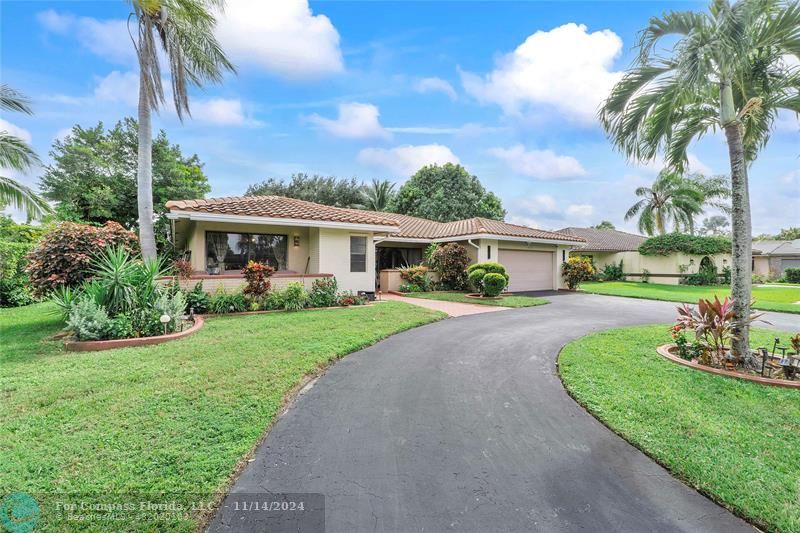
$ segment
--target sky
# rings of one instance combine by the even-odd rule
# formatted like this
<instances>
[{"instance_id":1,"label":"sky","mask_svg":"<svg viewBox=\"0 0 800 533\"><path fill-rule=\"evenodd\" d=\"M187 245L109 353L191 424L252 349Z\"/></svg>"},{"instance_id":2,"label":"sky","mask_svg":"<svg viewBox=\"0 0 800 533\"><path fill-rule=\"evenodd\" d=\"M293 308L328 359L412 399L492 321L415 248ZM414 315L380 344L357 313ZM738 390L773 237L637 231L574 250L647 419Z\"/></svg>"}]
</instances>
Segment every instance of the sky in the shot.
<instances>
[{"instance_id":1,"label":"sky","mask_svg":"<svg viewBox=\"0 0 800 533\"><path fill-rule=\"evenodd\" d=\"M612 148L596 118L597 107L632 61L637 31L646 26L649 18L668 10L706 9L706 2L564 2L386 1L228 0L225 13L218 18L217 37L238 69L217 85L190 90L192 117L182 123L167 105L153 120L184 153L199 155L215 196L241 195L249 185L270 177L285 178L296 172L405 182L419 167L430 163L459 162L502 199L508 221L545 229L592 225L608 219L621 229L636 230L635 221L624 221L624 213L636 200L635 187L651 184L660 168L657 162L634 166ZM29 141L47 165L53 139L63 138L76 123L87 128L101 121L107 126L136 113L138 78L133 48L125 25L130 6L122 0L80 1L0 1L0 79L30 97L35 116L3 113L0 127ZM750 170L754 233L776 233L781 227L800 226L800 119L786 114L777 121L772 139ZM729 171L725 139L719 132L690 145L690 170L707 174L724 174ZM42 168L14 178L35 187Z\"/></svg>"}]
</instances>

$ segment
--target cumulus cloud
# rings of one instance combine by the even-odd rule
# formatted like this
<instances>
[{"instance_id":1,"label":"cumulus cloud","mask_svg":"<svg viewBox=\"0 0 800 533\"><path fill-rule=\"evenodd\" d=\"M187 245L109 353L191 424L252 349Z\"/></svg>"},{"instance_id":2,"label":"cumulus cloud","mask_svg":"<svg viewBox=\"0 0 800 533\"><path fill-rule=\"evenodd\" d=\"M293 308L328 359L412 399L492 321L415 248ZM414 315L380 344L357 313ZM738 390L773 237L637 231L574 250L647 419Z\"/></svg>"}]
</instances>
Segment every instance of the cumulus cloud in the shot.
<instances>
[{"instance_id":1,"label":"cumulus cloud","mask_svg":"<svg viewBox=\"0 0 800 533\"><path fill-rule=\"evenodd\" d=\"M237 99L213 98L206 100L198 100L191 103L192 118L198 120L218 125L239 126L249 123L244 114L241 101Z\"/></svg>"},{"instance_id":2,"label":"cumulus cloud","mask_svg":"<svg viewBox=\"0 0 800 533\"><path fill-rule=\"evenodd\" d=\"M513 171L524 176L545 180L552 180L585 176L587 172L576 158L557 154L551 150L526 150L523 145L518 144L507 148L494 148L489 150L490 154L506 162Z\"/></svg>"},{"instance_id":3,"label":"cumulus cloud","mask_svg":"<svg viewBox=\"0 0 800 533\"><path fill-rule=\"evenodd\" d=\"M427 78L423 78L417 81L414 86L414 91L421 93L439 92L445 94L452 100L457 100L457 93L451 84L446 80L436 77L429 77Z\"/></svg>"},{"instance_id":4,"label":"cumulus cloud","mask_svg":"<svg viewBox=\"0 0 800 533\"><path fill-rule=\"evenodd\" d=\"M566 211L566 215L572 217L582 218L586 218L592 215L594 210L592 205L588 204L572 204L567 207Z\"/></svg>"},{"instance_id":5,"label":"cumulus cloud","mask_svg":"<svg viewBox=\"0 0 800 533\"><path fill-rule=\"evenodd\" d=\"M438 144L429 144L425 145L402 145L390 149L374 148L361 149L356 159L361 163L368 166L384 168L398 175L405 176L411 176L423 166L432 164L459 163L459 158L446 146Z\"/></svg>"},{"instance_id":6,"label":"cumulus cloud","mask_svg":"<svg viewBox=\"0 0 800 533\"><path fill-rule=\"evenodd\" d=\"M116 63L132 63L135 58L135 52L132 44L128 36L127 22L123 19L116 19L100 20L89 17L80 17L67 13L60 13L52 9L37 13L37 20L42 27L50 32L62 35L74 35L82 45L94 54Z\"/></svg>"},{"instance_id":7,"label":"cumulus cloud","mask_svg":"<svg viewBox=\"0 0 800 533\"><path fill-rule=\"evenodd\" d=\"M218 18L217 36L225 50L237 65L255 67L276 75L291 79L317 78L323 76L342 72L344 67L339 34L329 18L323 15L314 15L307 0L291 0L271 1L229 0L226 4L224 14Z\"/></svg>"},{"instance_id":8,"label":"cumulus cloud","mask_svg":"<svg viewBox=\"0 0 800 533\"><path fill-rule=\"evenodd\" d=\"M137 73L129 72L113 71L99 81L94 90L94 97L98 100L108 102L120 102L130 106L134 106L138 104L138 89L139 77Z\"/></svg>"},{"instance_id":9,"label":"cumulus cloud","mask_svg":"<svg viewBox=\"0 0 800 533\"><path fill-rule=\"evenodd\" d=\"M523 199L518 202L519 207L525 210L525 212L531 215L552 215L560 212L557 201L551 195L541 194L532 197Z\"/></svg>"},{"instance_id":10,"label":"cumulus cloud","mask_svg":"<svg viewBox=\"0 0 800 533\"><path fill-rule=\"evenodd\" d=\"M29 131L12 123L0 118L0 131L5 132L20 139L29 144L32 142L32 137Z\"/></svg>"},{"instance_id":11,"label":"cumulus cloud","mask_svg":"<svg viewBox=\"0 0 800 533\"><path fill-rule=\"evenodd\" d=\"M380 123L379 118L380 114L377 105L353 102L340 104L338 108L338 117L334 119L326 118L316 114L310 115L307 120L323 130L337 137L354 138L388 138L392 136Z\"/></svg>"},{"instance_id":12,"label":"cumulus cloud","mask_svg":"<svg viewBox=\"0 0 800 533\"><path fill-rule=\"evenodd\" d=\"M623 44L621 38L609 29L590 33L585 25L569 23L547 31L538 31L530 36L512 52L498 58L494 70L483 76L468 72L461 71L462 83L466 92L481 102L498 104L507 115L519 115L534 110L550 109L571 120L587 124L596 124L596 113L599 105L609 93L614 84L621 78L622 73L613 70L613 62L621 53Z\"/></svg>"}]
</instances>

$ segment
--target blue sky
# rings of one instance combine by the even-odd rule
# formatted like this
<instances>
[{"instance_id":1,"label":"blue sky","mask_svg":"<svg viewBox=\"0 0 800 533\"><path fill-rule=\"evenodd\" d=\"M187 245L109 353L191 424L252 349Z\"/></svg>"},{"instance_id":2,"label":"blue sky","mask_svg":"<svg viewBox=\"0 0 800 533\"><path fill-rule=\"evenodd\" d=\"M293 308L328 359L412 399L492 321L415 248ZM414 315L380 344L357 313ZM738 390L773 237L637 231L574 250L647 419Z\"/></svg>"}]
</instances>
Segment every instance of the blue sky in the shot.
<instances>
[{"instance_id":1,"label":"blue sky","mask_svg":"<svg viewBox=\"0 0 800 533\"><path fill-rule=\"evenodd\" d=\"M238 76L227 75L222 85L191 91L193 118L181 124L169 108L153 121L187 152L201 156L215 196L242 194L249 183L302 172L403 182L417 167L430 162L459 161L502 198L510 221L550 229L610 220L622 228L635 229L635 223L623 221L624 212L635 200L634 189L653 180L659 165L632 166L611 149L593 115L597 105L631 60L636 33L651 16L669 9L704 9L702 2L349 2L263 1L230 0L217 35L238 68ZM74 125L111 124L136 112L137 80L132 48L124 22L129 10L125 1L2 1L0 8L0 75L3 81L31 96L36 116L3 115L0 127L27 137L46 162L50 144ZM800 223L796 207L800 194L799 123L797 117L783 115L768 147L750 171L754 233L769 232ZM727 152L722 135L713 135L690 147L692 169L706 173L727 173ZM18 178L34 185L40 171Z\"/></svg>"}]
</instances>

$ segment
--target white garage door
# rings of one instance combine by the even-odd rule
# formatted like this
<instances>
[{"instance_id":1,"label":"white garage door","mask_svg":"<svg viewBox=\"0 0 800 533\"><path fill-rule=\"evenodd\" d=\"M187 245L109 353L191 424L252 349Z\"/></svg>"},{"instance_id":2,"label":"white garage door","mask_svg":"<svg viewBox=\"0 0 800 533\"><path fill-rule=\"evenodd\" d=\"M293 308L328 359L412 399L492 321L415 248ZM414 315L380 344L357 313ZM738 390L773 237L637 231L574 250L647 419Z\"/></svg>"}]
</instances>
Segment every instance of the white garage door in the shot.
<instances>
[{"instance_id":1,"label":"white garage door","mask_svg":"<svg viewBox=\"0 0 800 533\"><path fill-rule=\"evenodd\" d=\"M512 292L554 289L553 282L553 265L554 261L553 252L547 252L520 250L509 250L499 249L498 261L505 266L510 277L510 281L508 290Z\"/></svg>"}]
</instances>

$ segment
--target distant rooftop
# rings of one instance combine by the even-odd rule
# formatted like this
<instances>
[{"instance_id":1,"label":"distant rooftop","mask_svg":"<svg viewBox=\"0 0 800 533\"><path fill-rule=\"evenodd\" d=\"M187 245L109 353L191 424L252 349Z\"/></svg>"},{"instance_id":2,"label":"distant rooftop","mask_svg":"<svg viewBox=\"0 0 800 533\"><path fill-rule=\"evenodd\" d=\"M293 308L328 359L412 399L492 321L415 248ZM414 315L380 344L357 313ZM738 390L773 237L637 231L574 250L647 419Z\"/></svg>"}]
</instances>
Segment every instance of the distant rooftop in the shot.
<instances>
[{"instance_id":1,"label":"distant rooftop","mask_svg":"<svg viewBox=\"0 0 800 533\"><path fill-rule=\"evenodd\" d=\"M752 246L754 255L767 255L778 256L795 255L800 256L800 239L791 241L789 240L761 240L753 241Z\"/></svg>"},{"instance_id":2,"label":"distant rooftop","mask_svg":"<svg viewBox=\"0 0 800 533\"><path fill-rule=\"evenodd\" d=\"M637 251L641 243L648 237L610 229L583 228L575 227L567 227L557 231L557 233L570 235L574 237L578 237L586 240L586 245L579 248L582 251L609 252Z\"/></svg>"}]
</instances>

